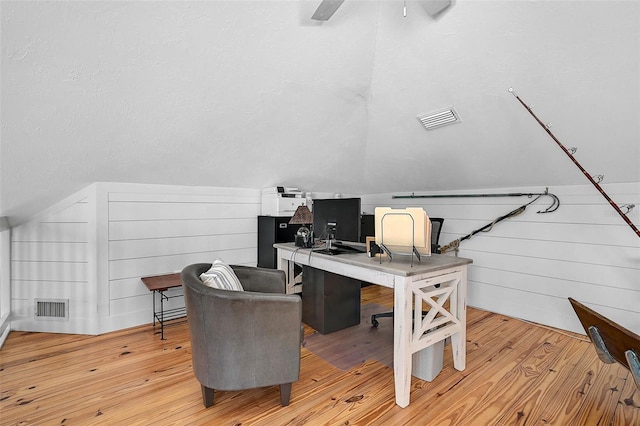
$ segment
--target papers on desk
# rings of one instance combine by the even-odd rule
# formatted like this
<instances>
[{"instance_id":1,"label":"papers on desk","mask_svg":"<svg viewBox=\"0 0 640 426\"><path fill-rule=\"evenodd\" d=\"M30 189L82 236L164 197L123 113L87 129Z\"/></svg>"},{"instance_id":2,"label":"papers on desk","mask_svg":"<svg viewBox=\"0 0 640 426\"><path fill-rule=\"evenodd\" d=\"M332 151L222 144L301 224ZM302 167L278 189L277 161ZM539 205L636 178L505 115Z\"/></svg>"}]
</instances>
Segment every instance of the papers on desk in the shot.
<instances>
[{"instance_id":1,"label":"papers on desk","mask_svg":"<svg viewBox=\"0 0 640 426\"><path fill-rule=\"evenodd\" d=\"M395 209L387 207L377 207L375 210L375 240L378 245L384 244L390 251L399 253L404 252L411 253L413 245L421 255L431 255L431 222L423 208L415 208Z\"/></svg>"}]
</instances>

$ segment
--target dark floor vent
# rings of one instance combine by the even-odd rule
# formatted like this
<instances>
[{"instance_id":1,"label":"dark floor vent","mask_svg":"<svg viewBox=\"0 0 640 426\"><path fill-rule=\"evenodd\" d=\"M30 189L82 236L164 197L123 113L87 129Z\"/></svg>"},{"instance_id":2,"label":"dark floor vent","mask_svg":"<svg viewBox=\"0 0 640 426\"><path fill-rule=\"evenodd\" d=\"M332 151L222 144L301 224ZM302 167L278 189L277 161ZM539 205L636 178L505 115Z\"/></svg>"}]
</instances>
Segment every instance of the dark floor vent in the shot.
<instances>
[{"instance_id":1,"label":"dark floor vent","mask_svg":"<svg viewBox=\"0 0 640 426\"><path fill-rule=\"evenodd\" d=\"M35 314L36 318L45 319L68 319L68 299L35 299Z\"/></svg>"}]
</instances>

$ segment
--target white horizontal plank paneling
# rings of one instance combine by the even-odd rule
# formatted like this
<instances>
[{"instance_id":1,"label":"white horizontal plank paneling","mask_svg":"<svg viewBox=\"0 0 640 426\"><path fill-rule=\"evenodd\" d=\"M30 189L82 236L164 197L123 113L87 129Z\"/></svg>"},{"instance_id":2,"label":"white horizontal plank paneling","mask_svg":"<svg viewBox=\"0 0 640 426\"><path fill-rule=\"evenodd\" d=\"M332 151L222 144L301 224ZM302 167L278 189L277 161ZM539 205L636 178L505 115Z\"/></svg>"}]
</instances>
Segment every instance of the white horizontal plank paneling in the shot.
<instances>
[{"instance_id":1,"label":"white horizontal plank paneling","mask_svg":"<svg viewBox=\"0 0 640 426\"><path fill-rule=\"evenodd\" d=\"M610 206L605 204L584 206L562 204L556 211L549 213L536 213L544 210L549 206L542 203L536 203L526 207L525 212L516 216L512 216L509 220L516 220L522 222L531 222L569 224L614 225L628 226ZM423 207L430 217L444 217L451 220L462 220L483 222L487 224L501 217L509 214L520 207L526 204L526 200L520 203L506 204L484 203L466 204L462 203L443 205L417 205L413 207Z\"/></svg>"},{"instance_id":2,"label":"white horizontal plank paneling","mask_svg":"<svg viewBox=\"0 0 640 426\"><path fill-rule=\"evenodd\" d=\"M16 313L17 329L95 334L100 327L100 333L151 321L151 294L141 282L140 277L179 270L191 262L210 262L219 257L231 263L255 265L257 261L257 217L261 208L261 193L259 189L202 187L114 183L97 183L88 187L35 216L33 220L16 227L12 230L12 305ZM33 301L36 297L69 298L72 319L62 324L49 325L31 318ZM177 298L170 303L183 306L183 298Z\"/></svg>"},{"instance_id":3,"label":"white horizontal plank paneling","mask_svg":"<svg viewBox=\"0 0 640 426\"><path fill-rule=\"evenodd\" d=\"M151 294L139 277L135 277L133 278L128 278L116 280L109 280L110 291L109 294L111 300Z\"/></svg>"},{"instance_id":4,"label":"white horizontal plank paneling","mask_svg":"<svg viewBox=\"0 0 640 426\"><path fill-rule=\"evenodd\" d=\"M138 240L112 241L109 245L109 255L111 260L142 258L204 252L256 247L256 233L249 233L247 234L233 234L193 236L189 237L161 238Z\"/></svg>"},{"instance_id":5,"label":"white horizontal plank paneling","mask_svg":"<svg viewBox=\"0 0 640 426\"><path fill-rule=\"evenodd\" d=\"M85 318L84 319L80 318L68 321L38 320L39 319L16 317L18 318L12 319L12 330L19 331L30 331L50 333L84 334L89 335L95 335L102 334L97 329L95 323L96 323L93 317Z\"/></svg>"},{"instance_id":6,"label":"white horizontal plank paneling","mask_svg":"<svg viewBox=\"0 0 640 426\"><path fill-rule=\"evenodd\" d=\"M217 194L172 193L167 192L161 193L144 193L134 192L130 193L114 192L110 192L108 198L110 203L123 202L132 202L139 203L150 202L173 203L210 203L261 204L261 195L252 190L236 191L239 193L230 193L227 189Z\"/></svg>"},{"instance_id":7,"label":"white horizontal plank paneling","mask_svg":"<svg viewBox=\"0 0 640 426\"><path fill-rule=\"evenodd\" d=\"M520 193L526 194L533 193L543 193L546 191L560 197L569 196L578 196L587 195L599 200L603 198L596 188L585 180L585 184L579 185L554 186L516 187L490 188L471 190L457 190L423 191L419 190L409 191L400 191L391 193L369 194L361 195L363 205L391 199L395 201L418 200L450 200L453 198L418 198L422 195L435 195L440 196L453 194L458 195L472 194L479 195L486 194L493 195L497 194ZM626 183L600 183L601 188L611 197L640 194L640 182L630 182ZM412 195L416 198L392 198L395 196L409 196ZM502 199L499 197L488 197L492 199ZM457 198L457 200L463 200L466 198Z\"/></svg>"},{"instance_id":8,"label":"white horizontal plank paneling","mask_svg":"<svg viewBox=\"0 0 640 426\"><path fill-rule=\"evenodd\" d=\"M495 286L470 280L468 284L468 305L509 316L522 319L549 326L576 332L584 332L567 299L524 292L517 290Z\"/></svg>"},{"instance_id":9,"label":"white horizontal plank paneling","mask_svg":"<svg viewBox=\"0 0 640 426\"><path fill-rule=\"evenodd\" d=\"M504 238L494 237L490 234L473 236L470 240L461 242L466 250L489 252L527 257L564 260L568 262L587 263L592 263L605 266L622 267L631 267L629 261L635 254L636 264L640 265L640 250L629 247L593 246L595 245L570 243L559 241L555 242L549 241L528 240L515 238Z\"/></svg>"},{"instance_id":10,"label":"white horizontal plank paneling","mask_svg":"<svg viewBox=\"0 0 640 426\"><path fill-rule=\"evenodd\" d=\"M409 195L409 193L366 195L362 197L363 210L372 212L376 206L423 206L428 212L432 210L454 206L471 206L480 204L501 206L519 206L527 203L536 197L519 197L441 198L391 198L395 195ZM590 185L573 186L549 188L549 192L559 197L562 206L596 206L605 207L606 212L605 217L614 217L618 215L600 193ZM601 185L619 206L625 204L638 204L640 200L640 185L636 183L625 184ZM415 195L477 194L534 193L544 192L544 188L507 188L501 189L470 191L444 191L428 193L415 191ZM528 208L532 210L540 210L551 203L551 197L542 197ZM631 212L630 217L634 222L640 217L640 212L637 208ZM431 215L436 216L432 211Z\"/></svg>"},{"instance_id":11,"label":"white horizontal plank paneling","mask_svg":"<svg viewBox=\"0 0 640 426\"><path fill-rule=\"evenodd\" d=\"M93 317L95 310L91 303L83 300L70 299L69 302L68 309L69 319L67 320L56 318L49 319L47 318L37 318L35 315L35 301L31 299L12 299L12 318L21 319L34 319L38 323L55 322L70 323L73 327L77 327L81 320L85 320Z\"/></svg>"},{"instance_id":12,"label":"white horizontal plank paneling","mask_svg":"<svg viewBox=\"0 0 640 426\"><path fill-rule=\"evenodd\" d=\"M12 318L12 330L21 331L31 331L61 333L88 334L98 334L97 323L95 319L95 307L91 303L72 299L69 302L69 319L44 319L35 317L35 306L33 300L17 299L13 299L11 304Z\"/></svg>"},{"instance_id":13,"label":"white horizontal plank paneling","mask_svg":"<svg viewBox=\"0 0 640 426\"><path fill-rule=\"evenodd\" d=\"M554 213L536 214L548 206L551 198L543 197L527 207L524 213L501 221L487 232L479 232L469 239L461 242L459 256L474 259L469 271L469 304L484 309L574 331L582 330L567 300L570 296L599 307L602 314L638 330L640 318L640 239L597 190L588 183L582 186L550 187L549 191L559 197L561 205ZM440 246L466 236L532 200L526 197L423 198L393 199L391 194L370 194L362 197L363 210L372 212L376 206L406 207L410 206L423 207L431 217L443 217L445 221L440 239ZM640 183L601 185L617 204L640 204ZM451 194L531 192L544 192L544 188L508 188L504 189L450 192ZM635 208L626 216L637 225L640 221L640 208ZM440 195L450 193L442 191L432 193Z\"/></svg>"},{"instance_id":14,"label":"white horizontal plank paneling","mask_svg":"<svg viewBox=\"0 0 640 426\"><path fill-rule=\"evenodd\" d=\"M153 322L153 306L152 293L147 292L147 294L111 300L109 306L110 316L117 316L128 315L137 312L144 312L145 323L149 323ZM185 306L184 305L181 301L181 306ZM159 301L157 305L159 310Z\"/></svg>"},{"instance_id":15,"label":"white horizontal plank paneling","mask_svg":"<svg viewBox=\"0 0 640 426\"><path fill-rule=\"evenodd\" d=\"M136 220L161 220L210 219L237 218L242 217L246 218L259 216L261 206L256 204L226 203L174 203L153 202L149 203L109 203L109 221Z\"/></svg>"},{"instance_id":16,"label":"white horizontal plank paneling","mask_svg":"<svg viewBox=\"0 0 640 426\"><path fill-rule=\"evenodd\" d=\"M155 329L151 327L152 319L149 313L145 310L138 310L136 311L128 311L124 314L120 315L110 315L109 321L105 323L101 329L101 333L106 333L147 324L149 324L149 333L156 332L154 333L159 333L159 326L157 323ZM110 311L118 310L110 306L113 303L118 303L118 301L111 301L109 305ZM165 334L165 338L171 335Z\"/></svg>"},{"instance_id":17,"label":"white horizontal plank paneling","mask_svg":"<svg viewBox=\"0 0 640 426\"><path fill-rule=\"evenodd\" d=\"M579 294L583 301L613 308L637 312L640 316L640 288L626 289L610 286L605 289L602 285L563 280L558 278L541 275L533 275L484 267L472 266L468 272L474 282L489 284L505 288L510 288L524 292L563 298L574 297Z\"/></svg>"},{"instance_id":18,"label":"white horizontal plank paneling","mask_svg":"<svg viewBox=\"0 0 640 426\"><path fill-rule=\"evenodd\" d=\"M174 271L181 270L186 266L193 263L208 262L213 262L216 258L220 258L228 263L257 264L257 250L255 246L250 248L245 248L234 250L224 250L156 257L110 261L109 267L110 279L113 280L170 273Z\"/></svg>"},{"instance_id":19,"label":"white horizontal plank paneling","mask_svg":"<svg viewBox=\"0 0 640 426\"><path fill-rule=\"evenodd\" d=\"M621 268L605 267L601 265L590 263L571 263L561 260L552 259L532 258L486 252L465 250L460 252L460 256L474 259L474 266L480 266L508 272L513 272L542 277L550 277L566 281L596 285L596 286L609 287L631 290L640 289L638 285L640 272L636 269L627 267Z\"/></svg>"},{"instance_id":20,"label":"white horizontal plank paneling","mask_svg":"<svg viewBox=\"0 0 640 426\"><path fill-rule=\"evenodd\" d=\"M87 301L91 292L86 281L73 282L67 281L15 281L15 285L12 292L12 297L16 299L42 298L57 299L55 298L83 301Z\"/></svg>"},{"instance_id":21,"label":"white horizontal plank paneling","mask_svg":"<svg viewBox=\"0 0 640 426\"><path fill-rule=\"evenodd\" d=\"M249 232L257 233L257 220L254 216L245 218L203 219L183 220L144 220L111 222L109 225L109 241L139 239L150 239L161 238L229 234L235 234Z\"/></svg>"},{"instance_id":22,"label":"white horizontal plank paneling","mask_svg":"<svg viewBox=\"0 0 640 426\"><path fill-rule=\"evenodd\" d=\"M46 332L86 333L95 334L97 322L96 309L91 300L92 290L89 277L90 248L89 235L92 193L96 186L90 186L42 212L29 221L15 228L12 234L11 255L12 329ZM69 299L69 321L35 319L34 313L35 299Z\"/></svg>"},{"instance_id":23,"label":"white horizontal plank paneling","mask_svg":"<svg viewBox=\"0 0 640 426\"><path fill-rule=\"evenodd\" d=\"M514 317L550 326L585 334L568 300L562 297L555 297L496 286L484 283L480 283L470 280L468 288L468 305ZM640 329L640 317L634 312L591 304L591 307L621 325L637 333Z\"/></svg>"},{"instance_id":24,"label":"white horizontal plank paneling","mask_svg":"<svg viewBox=\"0 0 640 426\"><path fill-rule=\"evenodd\" d=\"M240 198L249 197L256 197L259 199L262 190L253 188L218 187L208 186L190 186L168 185L145 184L125 183L111 183L98 183L99 186L109 193L109 200L128 199L125 197L132 197L129 199L140 200L139 195L143 197L148 196L152 197L157 196L166 199L166 197L177 196L184 194L191 196L203 195L206 196L232 196Z\"/></svg>"},{"instance_id":25,"label":"white horizontal plank paneling","mask_svg":"<svg viewBox=\"0 0 640 426\"><path fill-rule=\"evenodd\" d=\"M89 226L88 223L32 223L16 227L12 229L12 241L59 242L87 242Z\"/></svg>"},{"instance_id":26,"label":"white horizontal plank paneling","mask_svg":"<svg viewBox=\"0 0 640 426\"><path fill-rule=\"evenodd\" d=\"M76 262L88 262L88 243L84 242L39 242L29 241L31 242L13 241L11 248L11 253L14 261L25 261L34 260L51 262L54 261L61 262L65 261Z\"/></svg>"},{"instance_id":27,"label":"white horizontal plank paneling","mask_svg":"<svg viewBox=\"0 0 640 426\"><path fill-rule=\"evenodd\" d=\"M145 286L144 293L118 298L112 298L109 303L109 310L110 314L108 326L106 330L114 330L146 324L150 324L154 322L153 311L153 301L152 297L156 297L156 310L160 310L160 296L156 293L149 292ZM165 293L170 298L164 301L164 310L180 308L184 308L184 299L182 295L182 288L172 289ZM133 280L117 280L122 284L133 284ZM161 329L156 321L156 333Z\"/></svg>"},{"instance_id":28,"label":"white horizontal plank paneling","mask_svg":"<svg viewBox=\"0 0 640 426\"><path fill-rule=\"evenodd\" d=\"M83 199L57 212L51 214L43 218L38 222L45 223L80 223L87 222L89 213L90 206L86 199Z\"/></svg>"},{"instance_id":29,"label":"white horizontal plank paneling","mask_svg":"<svg viewBox=\"0 0 640 426\"><path fill-rule=\"evenodd\" d=\"M87 263L83 262L56 262L34 261L12 261L11 266L11 275L12 279L17 285L19 281L49 281L88 282L87 269Z\"/></svg>"},{"instance_id":30,"label":"white horizontal plank paneling","mask_svg":"<svg viewBox=\"0 0 640 426\"><path fill-rule=\"evenodd\" d=\"M607 226L603 224L590 224L558 223L520 220L518 216L501 222L493 226L490 233L480 233L475 236L487 235L509 238L516 237L528 240L561 241L588 244L598 246L622 246L624 242L634 244L636 240L626 241L628 236L635 238L625 226ZM460 238L491 223L480 221L464 221L448 218L444 222L443 233L450 229L465 230L453 236L449 233L448 239L444 239L444 234L441 234L441 242L448 242L453 239Z\"/></svg>"},{"instance_id":31,"label":"white horizontal plank paneling","mask_svg":"<svg viewBox=\"0 0 640 426\"><path fill-rule=\"evenodd\" d=\"M136 312L144 312L144 323L153 323L153 293L147 291L147 294L137 296L111 300L110 303L110 316L121 316ZM164 309L167 310L184 307L184 299L182 295L182 288L174 290L164 293L170 298L164 301ZM155 293L156 303L156 310L160 310L160 296Z\"/></svg>"},{"instance_id":32,"label":"white horizontal plank paneling","mask_svg":"<svg viewBox=\"0 0 640 426\"><path fill-rule=\"evenodd\" d=\"M610 183L605 181L599 184L603 190L607 192L610 196L614 196L622 194L640 194L640 182ZM599 194L593 185L584 183L584 185L572 185L553 187L552 188L560 194L572 195L589 194L596 194L600 196Z\"/></svg>"},{"instance_id":33,"label":"white horizontal plank paneling","mask_svg":"<svg viewBox=\"0 0 640 426\"><path fill-rule=\"evenodd\" d=\"M430 208L435 208L451 206L460 206L472 204L482 205L509 206L529 205L529 208L536 211L545 210L553 204L553 200L551 196L533 197L521 196L519 197L498 197L444 198L422 198L404 199L378 198L367 200L366 205L363 201L363 210L367 209L372 211L378 206L385 206L389 205L394 206L408 207L427 206ZM565 206L583 207L588 206L605 206L615 214L614 210L602 196L598 195L557 195L560 203L560 207ZM631 203L635 204L638 200L639 196L632 194L625 194L620 196L621 200L617 204L620 206Z\"/></svg>"},{"instance_id":34,"label":"white horizontal plank paneling","mask_svg":"<svg viewBox=\"0 0 640 426\"><path fill-rule=\"evenodd\" d=\"M152 322L152 303L151 294L141 282L139 277L179 271L190 263L211 262L219 257L227 262L255 265L257 261L257 220L261 207L261 190L253 189L127 185L108 185L108 204L109 227L108 231L109 281L109 304L110 328L116 324L128 325ZM166 305L170 307L184 307L183 297L169 299Z\"/></svg>"}]
</instances>

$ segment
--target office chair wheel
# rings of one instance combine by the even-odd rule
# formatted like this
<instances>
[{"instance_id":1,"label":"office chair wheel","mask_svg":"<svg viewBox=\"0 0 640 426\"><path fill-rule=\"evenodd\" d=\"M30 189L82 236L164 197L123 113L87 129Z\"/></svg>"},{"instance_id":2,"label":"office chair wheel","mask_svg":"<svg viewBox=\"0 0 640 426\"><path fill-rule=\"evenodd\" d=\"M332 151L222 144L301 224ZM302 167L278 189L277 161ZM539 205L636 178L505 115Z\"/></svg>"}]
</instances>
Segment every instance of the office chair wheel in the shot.
<instances>
[{"instance_id":1,"label":"office chair wheel","mask_svg":"<svg viewBox=\"0 0 640 426\"><path fill-rule=\"evenodd\" d=\"M371 321L372 327L377 328L379 325L379 323L377 319L373 318L372 319Z\"/></svg>"}]
</instances>

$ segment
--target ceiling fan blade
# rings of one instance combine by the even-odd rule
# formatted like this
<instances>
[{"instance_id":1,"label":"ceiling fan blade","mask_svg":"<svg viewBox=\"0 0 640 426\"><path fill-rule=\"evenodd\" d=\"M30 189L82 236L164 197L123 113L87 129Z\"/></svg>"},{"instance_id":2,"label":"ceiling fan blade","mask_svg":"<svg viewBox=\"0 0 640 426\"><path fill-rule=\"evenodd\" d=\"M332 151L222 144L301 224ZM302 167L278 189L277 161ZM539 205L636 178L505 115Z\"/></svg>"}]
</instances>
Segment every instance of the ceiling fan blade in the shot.
<instances>
[{"instance_id":1,"label":"ceiling fan blade","mask_svg":"<svg viewBox=\"0 0 640 426\"><path fill-rule=\"evenodd\" d=\"M322 0L322 1L311 18L315 20L325 21L329 20L332 16L342 4L345 0Z\"/></svg>"},{"instance_id":2,"label":"ceiling fan blade","mask_svg":"<svg viewBox=\"0 0 640 426\"><path fill-rule=\"evenodd\" d=\"M452 4L452 0L419 0L419 2L430 16L434 16L440 13Z\"/></svg>"}]
</instances>

